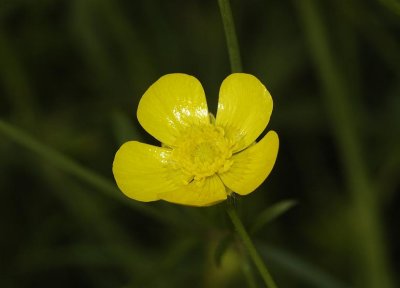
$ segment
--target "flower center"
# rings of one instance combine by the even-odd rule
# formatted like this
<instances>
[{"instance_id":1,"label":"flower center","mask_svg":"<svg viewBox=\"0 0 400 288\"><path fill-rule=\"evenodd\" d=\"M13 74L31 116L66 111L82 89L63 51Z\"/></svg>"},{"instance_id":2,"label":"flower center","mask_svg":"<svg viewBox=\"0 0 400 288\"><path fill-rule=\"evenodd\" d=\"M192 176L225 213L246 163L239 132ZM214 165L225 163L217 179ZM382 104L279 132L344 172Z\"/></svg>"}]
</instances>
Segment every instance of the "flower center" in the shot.
<instances>
[{"instance_id":1,"label":"flower center","mask_svg":"<svg viewBox=\"0 0 400 288\"><path fill-rule=\"evenodd\" d=\"M183 133L176 143L176 147L173 151L174 159L177 165L189 175L188 183L193 180L201 180L216 173L221 173L227 171L233 163L229 160L232 155L232 145L228 139L224 137L224 130L220 127L210 124L208 125L190 127Z\"/></svg>"}]
</instances>

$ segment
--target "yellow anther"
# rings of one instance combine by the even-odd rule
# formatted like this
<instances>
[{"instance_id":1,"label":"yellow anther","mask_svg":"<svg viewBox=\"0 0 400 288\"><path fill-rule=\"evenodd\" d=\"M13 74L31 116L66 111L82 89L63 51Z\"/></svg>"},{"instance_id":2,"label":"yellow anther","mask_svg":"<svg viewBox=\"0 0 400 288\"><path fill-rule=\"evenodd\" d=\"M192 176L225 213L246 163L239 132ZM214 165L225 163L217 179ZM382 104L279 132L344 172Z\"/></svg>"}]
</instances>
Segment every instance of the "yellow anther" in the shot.
<instances>
[{"instance_id":1,"label":"yellow anther","mask_svg":"<svg viewBox=\"0 0 400 288\"><path fill-rule=\"evenodd\" d=\"M175 163L196 181L200 181L219 172L227 171L233 162L229 159L232 155L232 146L229 140L224 137L224 131L221 127L217 127L210 123L209 125L195 126L188 129L181 134L176 143L176 147L173 152Z\"/></svg>"}]
</instances>

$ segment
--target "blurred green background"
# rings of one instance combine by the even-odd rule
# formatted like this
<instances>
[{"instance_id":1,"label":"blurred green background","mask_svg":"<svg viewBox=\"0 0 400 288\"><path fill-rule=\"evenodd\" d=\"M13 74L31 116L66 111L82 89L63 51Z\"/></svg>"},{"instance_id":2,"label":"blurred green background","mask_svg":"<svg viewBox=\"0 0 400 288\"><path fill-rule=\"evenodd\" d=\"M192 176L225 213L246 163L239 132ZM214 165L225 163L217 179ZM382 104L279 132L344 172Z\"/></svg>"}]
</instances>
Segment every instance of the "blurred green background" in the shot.
<instances>
[{"instance_id":1,"label":"blurred green background","mask_svg":"<svg viewBox=\"0 0 400 288\"><path fill-rule=\"evenodd\" d=\"M211 110L215 112L220 83L230 72L224 32L217 1L30 0L0 0L0 287L248 287L262 287L261 282L238 241L232 235L232 228L224 212L224 203L208 208L193 208L164 203L141 204L124 197L115 187L111 167L115 152L123 142L132 139L156 143L139 125L136 119L137 104L144 91L164 73L181 72L196 76L204 86ZM232 7L245 72L256 75L268 88L274 98L274 110L269 127L279 133L281 145L275 168L264 184L251 195L238 200L239 211L246 226L253 227L266 207L287 199L294 199L298 204L251 235L280 287L398 287L400 266L399 203L400 169L400 7L396 0L248 1L232 0Z\"/></svg>"}]
</instances>

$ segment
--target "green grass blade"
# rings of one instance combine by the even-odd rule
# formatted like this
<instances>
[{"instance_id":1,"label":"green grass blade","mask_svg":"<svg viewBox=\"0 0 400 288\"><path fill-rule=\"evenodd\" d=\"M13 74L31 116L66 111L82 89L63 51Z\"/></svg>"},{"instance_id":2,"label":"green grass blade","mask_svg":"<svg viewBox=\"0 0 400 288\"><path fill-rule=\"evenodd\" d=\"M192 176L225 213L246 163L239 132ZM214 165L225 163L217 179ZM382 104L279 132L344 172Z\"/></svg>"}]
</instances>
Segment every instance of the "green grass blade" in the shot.
<instances>
[{"instance_id":1,"label":"green grass blade","mask_svg":"<svg viewBox=\"0 0 400 288\"><path fill-rule=\"evenodd\" d=\"M257 246L262 256L272 263L284 270L286 270L288 274L301 280L304 284L308 285L304 287L329 288L347 288L351 287L341 281L336 279L321 269L315 266L288 252L275 247L258 242Z\"/></svg>"},{"instance_id":2,"label":"green grass blade","mask_svg":"<svg viewBox=\"0 0 400 288\"><path fill-rule=\"evenodd\" d=\"M297 204L297 202L293 200L283 200L265 209L258 215L250 229L250 233L255 233L259 231L264 226L282 215Z\"/></svg>"},{"instance_id":3,"label":"green grass blade","mask_svg":"<svg viewBox=\"0 0 400 288\"><path fill-rule=\"evenodd\" d=\"M116 185L107 179L86 168L63 154L39 142L27 134L23 131L0 119L0 133L27 149L35 153L61 170L74 176L96 188L105 195L144 214L165 222L168 222L173 219L168 219L165 215L151 206L138 203L125 198L121 192L117 189Z\"/></svg>"},{"instance_id":4,"label":"green grass blade","mask_svg":"<svg viewBox=\"0 0 400 288\"><path fill-rule=\"evenodd\" d=\"M351 104L347 82L340 70L329 40L326 27L321 15L317 1L306 0L298 2L299 15L306 34L313 59L324 90L323 96L329 114L340 155L343 163L348 189L353 199L353 205L354 217L357 222L357 229L360 253L359 266L359 275L362 279L364 287L381 288L394 287L387 259L385 243L379 216L379 207L377 201L377 192L370 180L361 150L362 150L359 132L356 125L357 121L357 107Z\"/></svg>"}]
</instances>

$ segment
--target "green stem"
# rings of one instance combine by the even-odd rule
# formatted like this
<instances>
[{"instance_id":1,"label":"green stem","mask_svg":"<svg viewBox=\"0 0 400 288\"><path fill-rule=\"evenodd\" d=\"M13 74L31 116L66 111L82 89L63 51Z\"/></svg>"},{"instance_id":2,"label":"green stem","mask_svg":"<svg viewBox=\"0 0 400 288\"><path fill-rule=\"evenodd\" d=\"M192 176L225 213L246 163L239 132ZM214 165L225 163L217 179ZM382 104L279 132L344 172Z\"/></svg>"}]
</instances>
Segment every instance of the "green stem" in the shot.
<instances>
[{"instance_id":1,"label":"green stem","mask_svg":"<svg viewBox=\"0 0 400 288\"><path fill-rule=\"evenodd\" d=\"M353 199L355 216L357 223L360 254L363 258L359 263L362 270L360 276L364 278L364 287L393 287L384 243L383 234L381 228L379 207L376 198L377 192L370 180L361 151L361 143L356 124L356 107L351 106L349 90L340 70L327 37L325 26L316 2L312 0L298 1L299 14L309 42L312 54L324 90L323 94L330 116L346 175L347 185Z\"/></svg>"},{"instance_id":2,"label":"green stem","mask_svg":"<svg viewBox=\"0 0 400 288\"><path fill-rule=\"evenodd\" d=\"M227 205L227 212L233 224L245 247L248 252L250 257L254 263L265 283L266 287L273 288L278 288L259 254L256 249L252 241L244 227L239 217L235 208L228 198Z\"/></svg>"},{"instance_id":3,"label":"green stem","mask_svg":"<svg viewBox=\"0 0 400 288\"><path fill-rule=\"evenodd\" d=\"M218 0L218 2L222 19L225 33L230 62L231 68L232 73L242 72L242 67L239 47L236 34L235 29L232 13L229 0Z\"/></svg>"},{"instance_id":4,"label":"green stem","mask_svg":"<svg viewBox=\"0 0 400 288\"><path fill-rule=\"evenodd\" d=\"M170 221L171 219L166 221L165 214L152 207L144 205L131 201L126 201L122 195L122 193L116 188L114 184L107 179L84 167L78 163L59 152L39 142L19 129L4 121L0 120L0 134L3 134L10 139L33 152L40 156L61 170L70 174L93 186L106 195L143 213L164 222Z\"/></svg>"},{"instance_id":5,"label":"green stem","mask_svg":"<svg viewBox=\"0 0 400 288\"><path fill-rule=\"evenodd\" d=\"M258 253L252 241L242 223L232 202L228 199L227 212L237 232L242 240L244 246L248 252L250 257L254 263L262 277L267 287L271 288L275 288L277 287L262 259ZM242 72L242 67L238 43L236 35L232 13L229 0L218 0L221 15L223 22L227 45L232 73L238 72ZM247 269L248 267L243 268Z\"/></svg>"}]
</instances>

